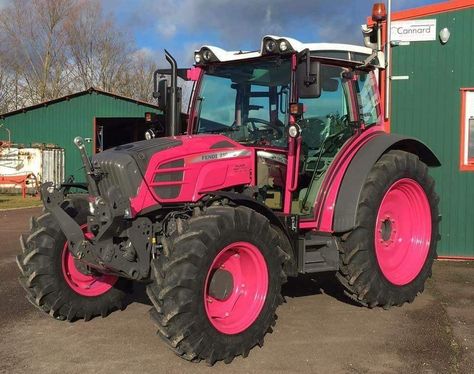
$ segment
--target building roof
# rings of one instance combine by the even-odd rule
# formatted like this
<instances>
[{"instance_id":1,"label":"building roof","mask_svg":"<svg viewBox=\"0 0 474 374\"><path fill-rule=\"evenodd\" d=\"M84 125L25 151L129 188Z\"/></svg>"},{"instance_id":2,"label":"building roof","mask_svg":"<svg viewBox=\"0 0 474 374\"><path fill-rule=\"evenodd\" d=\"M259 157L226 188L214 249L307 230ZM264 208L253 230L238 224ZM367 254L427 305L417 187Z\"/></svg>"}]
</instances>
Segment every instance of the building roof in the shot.
<instances>
[{"instance_id":1,"label":"building roof","mask_svg":"<svg viewBox=\"0 0 474 374\"><path fill-rule=\"evenodd\" d=\"M0 120L10 116L17 114L22 113L33 110L60 102L65 101L81 96L88 94L96 93L102 95L109 96L118 99L142 105L147 106L154 109L159 109L156 105L143 101L112 93L92 87L89 89L71 94L58 98L16 110L2 114L0 114Z\"/></svg>"},{"instance_id":2,"label":"building roof","mask_svg":"<svg viewBox=\"0 0 474 374\"><path fill-rule=\"evenodd\" d=\"M468 8L474 7L474 2L471 0L451 0L415 8L405 10L392 13L392 20L402 20L414 18L424 17L447 12L456 11Z\"/></svg>"}]
</instances>

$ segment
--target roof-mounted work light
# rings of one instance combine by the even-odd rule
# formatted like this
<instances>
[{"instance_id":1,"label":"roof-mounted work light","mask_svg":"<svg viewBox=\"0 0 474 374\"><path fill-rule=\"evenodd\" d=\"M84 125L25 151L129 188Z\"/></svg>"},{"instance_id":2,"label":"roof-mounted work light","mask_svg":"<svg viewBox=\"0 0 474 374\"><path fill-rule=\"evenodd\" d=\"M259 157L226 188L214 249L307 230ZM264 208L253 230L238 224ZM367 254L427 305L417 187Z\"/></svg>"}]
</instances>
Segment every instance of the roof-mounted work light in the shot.
<instances>
[{"instance_id":1,"label":"roof-mounted work light","mask_svg":"<svg viewBox=\"0 0 474 374\"><path fill-rule=\"evenodd\" d=\"M284 39L276 39L267 36L263 39L262 46L262 55L265 54L283 54L288 53L293 51L293 49L291 45L288 40Z\"/></svg>"},{"instance_id":2,"label":"roof-mounted work light","mask_svg":"<svg viewBox=\"0 0 474 374\"><path fill-rule=\"evenodd\" d=\"M208 63L213 62L219 61L215 54L208 48L204 47L194 53L194 60L196 65L200 65Z\"/></svg>"}]
</instances>

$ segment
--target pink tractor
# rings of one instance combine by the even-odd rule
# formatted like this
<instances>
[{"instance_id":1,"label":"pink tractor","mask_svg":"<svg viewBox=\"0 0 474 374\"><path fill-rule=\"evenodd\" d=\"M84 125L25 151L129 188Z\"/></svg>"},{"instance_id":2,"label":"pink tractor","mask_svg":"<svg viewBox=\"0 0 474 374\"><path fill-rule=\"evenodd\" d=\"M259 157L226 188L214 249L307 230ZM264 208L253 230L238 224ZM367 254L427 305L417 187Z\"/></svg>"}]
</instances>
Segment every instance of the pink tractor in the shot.
<instances>
[{"instance_id":1,"label":"pink tractor","mask_svg":"<svg viewBox=\"0 0 474 374\"><path fill-rule=\"evenodd\" d=\"M168 137L150 139L116 147L88 157L81 138L75 138L87 174L87 194L70 194L47 183L41 188L45 214L31 220L31 232L21 237L22 252L18 257L20 280L32 304L58 320L92 319L122 308L131 282L145 282L159 334L178 355L190 361L231 362L238 355L246 356L255 345L261 345L275 322L275 311L282 301L281 288L288 277L331 271L350 297L365 306L386 308L415 300L430 275L438 238L438 200L428 168L441 165L431 150L418 140L384 132L377 74L384 67L383 52L364 47L336 44L304 44L291 38L265 36L257 52L230 52L207 45L195 52L195 67L186 71L178 70L172 56L167 53L172 80L156 80L155 94L166 116ZM194 83L187 118L180 116L180 91L176 84L178 74ZM183 135L175 135L181 127Z\"/></svg>"}]
</instances>

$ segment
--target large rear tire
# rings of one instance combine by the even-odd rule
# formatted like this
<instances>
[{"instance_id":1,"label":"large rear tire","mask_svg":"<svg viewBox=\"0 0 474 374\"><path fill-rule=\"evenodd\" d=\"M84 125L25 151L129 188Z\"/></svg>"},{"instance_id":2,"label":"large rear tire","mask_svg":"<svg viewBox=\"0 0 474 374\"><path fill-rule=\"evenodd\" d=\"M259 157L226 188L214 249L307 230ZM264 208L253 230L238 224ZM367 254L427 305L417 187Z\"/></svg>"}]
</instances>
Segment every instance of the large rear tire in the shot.
<instances>
[{"instance_id":1,"label":"large rear tire","mask_svg":"<svg viewBox=\"0 0 474 374\"><path fill-rule=\"evenodd\" d=\"M175 231L163 241L163 253L151 263L155 281L148 285L147 292L154 305L151 315L158 327L158 333L177 354L188 360L196 361L205 360L211 365L220 360L230 363L237 355L246 356L255 345L263 345L264 336L275 323L275 310L282 301L281 284L287 280L283 270L286 255L280 247L279 235L264 216L246 207L214 206L201 211L188 220L178 220Z\"/></svg>"},{"instance_id":2,"label":"large rear tire","mask_svg":"<svg viewBox=\"0 0 474 374\"><path fill-rule=\"evenodd\" d=\"M130 287L129 281L115 276L93 273L74 260L68 248L66 238L61 231L58 223L51 213L46 212L37 219L33 217L31 221L30 234L20 236L22 252L17 258L17 264L21 273L19 280L27 294L27 298L35 307L57 319L72 321L79 319L89 320L96 316L105 317L113 311L125 308L124 300ZM64 210L80 224L85 226L88 208L86 199L77 198L65 200L62 206Z\"/></svg>"},{"instance_id":3,"label":"large rear tire","mask_svg":"<svg viewBox=\"0 0 474 374\"><path fill-rule=\"evenodd\" d=\"M406 302L412 302L416 296L424 290L425 281L432 275L432 264L436 256L436 246L439 239L438 227L439 223L438 204L439 200L434 188L434 180L428 173L428 168L416 155L403 151L395 150L383 155L371 170L363 188L359 202L356 227L349 233L344 236L340 258L340 269L336 276L346 289L350 297L362 304L370 307L381 306L385 308L402 305Z\"/></svg>"}]
</instances>

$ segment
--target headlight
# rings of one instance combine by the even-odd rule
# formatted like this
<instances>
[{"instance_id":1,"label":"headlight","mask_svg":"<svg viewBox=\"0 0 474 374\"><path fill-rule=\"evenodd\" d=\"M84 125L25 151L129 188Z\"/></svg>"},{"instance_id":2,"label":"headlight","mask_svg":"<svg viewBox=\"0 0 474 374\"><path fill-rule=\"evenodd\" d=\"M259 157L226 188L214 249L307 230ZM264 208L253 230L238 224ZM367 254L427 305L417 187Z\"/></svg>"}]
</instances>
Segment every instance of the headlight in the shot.
<instances>
[{"instance_id":1,"label":"headlight","mask_svg":"<svg viewBox=\"0 0 474 374\"><path fill-rule=\"evenodd\" d=\"M295 124L296 125L291 125L288 130L288 133L291 138L296 138L300 135L301 131L301 127L300 129L299 125Z\"/></svg>"},{"instance_id":2,"label":"headlight","mask_svg":"<svg viewBox=\"0 0 474 374\"><path fill-rule=\"evenodd\" d=\"M284 52L288 50L288 43L285 41L281 41L279 45L279 48L281 52Z\"/></svg>"},{"instance_id":3,"label":"headlight","mask_svg":"<svg viewBox=\"0 0 474 374\"><path fill-rule=\"evenodd\" d=\"M265 50L269 53L273 53L275 51L276 47L276 42L274 40L270 39L266 41L265 46Z\"/></svg>"},{"instance_id":4,"label":"headlight","mask_svg":"<svg viewBox=\"0 0 474 374\"><path fill-rule=\"evenodd\" d=\"M146 140L150 140L154 138L155 138L156 135L155 134L153 130L151 129L150 129L145 132L145 138Z\"/></svg>"},{"instance_id":5,"label":"headlight","mask_svg":"<svg viewBox=\"0 0 474 374\"><path fill-rule=\"evenodd\" d=\"M199 64L201 61L201 55L198 53L197 52L194 56L194 59L197 64Z\"/></svg>"},{"instance_id":6,"label":"headlight","mask_svg":"<svg viewBox=\"0 0 474 374\"><path fill-rule=\"evenodd\" d=\"M89 212L92 216L94 214L95 210L95 208L94 201L89 201Z\"/></svg>"}]
</instances>

